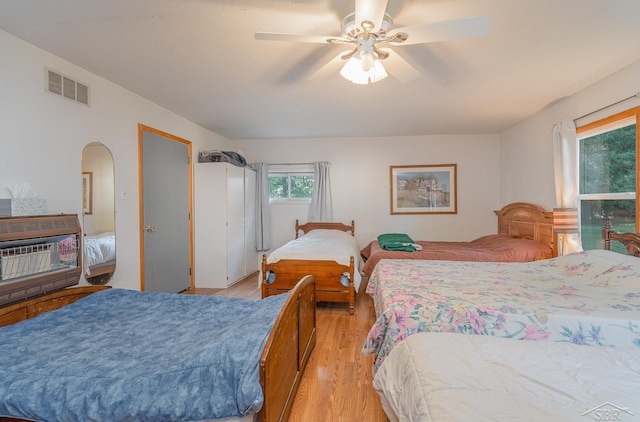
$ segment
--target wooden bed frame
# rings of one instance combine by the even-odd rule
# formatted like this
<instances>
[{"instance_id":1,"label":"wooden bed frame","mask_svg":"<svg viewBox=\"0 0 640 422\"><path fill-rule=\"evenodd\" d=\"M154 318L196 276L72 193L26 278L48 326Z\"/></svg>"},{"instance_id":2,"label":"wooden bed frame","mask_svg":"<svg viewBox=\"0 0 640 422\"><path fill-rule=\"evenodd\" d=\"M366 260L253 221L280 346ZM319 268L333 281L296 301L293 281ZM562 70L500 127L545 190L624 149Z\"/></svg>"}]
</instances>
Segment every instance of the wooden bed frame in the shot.
<instances>
[{"instance_id":1,"label":"wooden bed frame","mask_svg":"<svg viewBox=\"0 0 640 422\"><path fill-rule=\"evenodd\" d=\"M611 241L613 240L621 242L626 248L628 255L640 257L640 234L631 232L620 233L613 229L609 217L607 217L602 232L602 237L604 241L604 247L607 251L611 249Z\"/></svg>"},{"instance_id":2,"label":"wooden bed frame","mask_svg":"<svg viewBox=\"0 0 640 422\"><path fill-rule=\"evenodd\" d=\"M552 248L554 258L558 254L557 245L554 232L554 223L553 212L547 211L543 208L534 204L523 202L515 202L505 206L500 210L494 211L498 218L498 234L505 234L512 237L534 240L545 244Z\"/></svg>"},{"instance_id":3,"label":"wooden bed frame","mask_svg":"<svg viewBox=\"0 0 640 422\"><path fill-rule=\"evenodd\" d=\"M261 271L263 275L262 286L262 297L279 294L292 288L299 279L309 274L314 274L316 282L316 301L322 301L348 303L349 307L349 313L353 315L355 311L355 286L354 281L355 257L351 255L349 267L330 260L310 260L284 259L277 262L268 264L266 254L263 254ZM330 229L350 232L354 237L355 227L353 219L351 225L329 222L311 222L301 225L296 219L295 232L295 238L298 238L299 231L306 233L315 229ZM347 288L340 283L340 276L347 272L350 276L350 284ZM269 270L277 274L276 280L270 284L266 283L265 275Z\"/></svg>"},{"instance_id":4,"label":"wooden bed frame","mask_svg":"<svg viewBox=\"0 0 640 422\"><path fill-rule=\"evenodd\" d=\"M313 276L305 276L294 286L277 319L260 358L260 379L264 396L264 404L260 412L260 422L286 421L289 417L302 374L316 343L316 316L315 281ZM9 325L67 305L85 296L110 287L106 286L84 286L65 289L5 307L0 309L0 326ZM0 417L0 421L22 421L22 419Z\"/></svg>"}]
</instances>

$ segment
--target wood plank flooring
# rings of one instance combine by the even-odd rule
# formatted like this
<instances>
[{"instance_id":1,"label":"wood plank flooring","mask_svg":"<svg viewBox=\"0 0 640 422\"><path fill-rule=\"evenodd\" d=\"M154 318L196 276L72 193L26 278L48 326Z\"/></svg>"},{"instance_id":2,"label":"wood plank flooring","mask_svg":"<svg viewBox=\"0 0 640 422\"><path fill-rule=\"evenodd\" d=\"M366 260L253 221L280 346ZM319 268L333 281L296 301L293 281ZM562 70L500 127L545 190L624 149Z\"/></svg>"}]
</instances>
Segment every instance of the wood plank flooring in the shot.
<instances>
[{"instance_id":1,"label":"wood plank flooring","mask_svg":"<svg viewBox=\"0 0 640 422\"><path fill-rule=\"evenodd\" d=\"M372 299L364 293L359 293L356 300L355 315L349 315L347 304L319 303L317 309L317 343L306 368L297 393L289 422L353 422L357 421L376 422L389 422L382 409L379 398L372 385L371 367L374 357L362 355L361 349L367 334L375 319ZM195 294L216 294L253 299L259 299L261 295L256 274L227 289L195 289Z\"/></svg>"}]
</instances>

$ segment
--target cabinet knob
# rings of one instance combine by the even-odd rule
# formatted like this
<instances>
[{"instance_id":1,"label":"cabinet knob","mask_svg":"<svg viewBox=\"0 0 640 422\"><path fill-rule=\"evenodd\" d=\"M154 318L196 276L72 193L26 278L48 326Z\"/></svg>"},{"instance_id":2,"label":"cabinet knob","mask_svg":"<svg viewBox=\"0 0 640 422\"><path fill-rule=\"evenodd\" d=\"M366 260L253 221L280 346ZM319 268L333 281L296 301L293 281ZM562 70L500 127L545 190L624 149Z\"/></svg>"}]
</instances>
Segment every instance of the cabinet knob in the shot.
<instances>
[{"instance_id":1,"label":"cabinet knob","mask_svg":"<svg viewBox=\"0 0 640 422\"><path fill-rule=\"evenodd\" d=\"M149 225L145 227L145 231L149 232L153 232L155 231L155 227Z\"/></svg>"}]
</instances>

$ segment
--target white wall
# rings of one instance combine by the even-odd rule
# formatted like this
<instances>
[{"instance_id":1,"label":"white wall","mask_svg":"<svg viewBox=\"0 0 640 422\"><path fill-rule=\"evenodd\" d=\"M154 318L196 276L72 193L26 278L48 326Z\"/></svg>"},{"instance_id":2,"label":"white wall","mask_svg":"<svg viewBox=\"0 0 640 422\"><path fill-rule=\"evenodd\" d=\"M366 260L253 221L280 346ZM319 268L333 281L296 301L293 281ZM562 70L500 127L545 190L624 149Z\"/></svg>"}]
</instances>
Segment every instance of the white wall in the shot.
<instances>
[{"instance_id":1,"label":"white wall","mask_svg":"<svg viewBox=\"0 0 640 422\"><path fill-rule=\"evenodd\" d=\"M553 168L553 158L551 133L553 125L563 120L572 120L634 95L640 91L640 61L563 100L512 127L501 134L501 157L500 202L504 204L519 201L533 202L551 210L556 204ZM626 106L637 105L637 102Z\"/></svg>"},{"instance_id":2,"label":"white wall","mask_svg":"<svg viewBox=\"0 0 640 422\"><path fill-rule=\"evenodd\" d=\"M30 183L39 196L47 199L49 213L62 213L81 214L81 155L84 146L91 142L101 142L109 148L113 155L115 164L116 196L117 270L111 285L139 290L140 284L139 264L140 260L138 198L138 122L193 142L194 159L200 149L229 149L228 140L85 70L20 40L0 30L0 79L3 83L0 98L0 198L10 197L6 187L18 183ZM91 107L87 107L48 93L44 89L45 66L91 86ZM124 192L128 199L121 199Z\"/></svg>"},{"instance_id":3,"label":"white wall","mask_svg":"<svg viewBox=\"0 0 640 422\"><path fill-rule=\"evenodd\" d=\"M348 224L355 219L357 241L363 246L383 232L404 232L418 240L470 240L479 236L497 232L497 219L492 210L501 208L499 189L500 179L500 148L498 135L451 135L445 136L388 137L374 138L251 140L235 141L236 146L246 152L248 162L287 163L306 163L314 161L331 161L331 181L334 212L334 220ZM390 215L390 165L448 164L457 163L458 215ZM308 205L289 205L273 204L272 209L272 249L293 238L296 219L307 222Z\"/></svg>"}]
</instances>

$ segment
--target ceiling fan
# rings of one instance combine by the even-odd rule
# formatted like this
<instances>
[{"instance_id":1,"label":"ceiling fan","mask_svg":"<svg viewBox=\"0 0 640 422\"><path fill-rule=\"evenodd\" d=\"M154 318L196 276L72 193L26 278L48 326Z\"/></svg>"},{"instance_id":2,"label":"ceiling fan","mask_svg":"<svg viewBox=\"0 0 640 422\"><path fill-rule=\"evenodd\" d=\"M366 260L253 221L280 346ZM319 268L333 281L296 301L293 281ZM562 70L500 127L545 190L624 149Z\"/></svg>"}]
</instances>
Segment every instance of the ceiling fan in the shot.
<instances>
[{"instance_id":1,"label":"ceiling fan","mask_svg":"<svg viewBox=\"0 0 640 422\"><path fill-rule=\"evenodd\" d=\"M394 70L392 74L403 83L419 76L419 72L399 55L380 48L480 37L487 34L489 26L489 16L479 16L434 23L394 28L392 17L386 13L387 0L355 0L355 11L346 16L341 23L341 36L330 36L264 32L255 32L255 38L259 40L268 40L328 44L349 46L350 50L342 53L322 68L331 71L338 62L346 61L340 72L346 79L357 84L375 83L388 75L381 61L385 60Z\"/></svg>"},{"instance_id":2,"label":"ceiling fan","mask_svg":"<svg viewBox=\"0 0 640 422\"><path fill-rule=\"evenodd\" d=\"M489 30L489 16L479 16L427 24L393 28L393 18L386 13L387 0L355 0L355 11L349 14L342 20L340 36L309 35L272 32L256 32L255 38L259 40L300 42L326 44L343 44L349 46L350 50L342 53L323 67L332 70L338 62L347 60L339 73L353 83L360 84L373 83L385 78L387 73L381 61L386 60L394 69L394 76L401 81L405 82L420 76L419 72L398 54L393 54L380 48L480 37L486 35Z\"/></svg>"}]
</instances>

